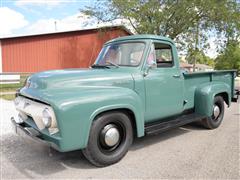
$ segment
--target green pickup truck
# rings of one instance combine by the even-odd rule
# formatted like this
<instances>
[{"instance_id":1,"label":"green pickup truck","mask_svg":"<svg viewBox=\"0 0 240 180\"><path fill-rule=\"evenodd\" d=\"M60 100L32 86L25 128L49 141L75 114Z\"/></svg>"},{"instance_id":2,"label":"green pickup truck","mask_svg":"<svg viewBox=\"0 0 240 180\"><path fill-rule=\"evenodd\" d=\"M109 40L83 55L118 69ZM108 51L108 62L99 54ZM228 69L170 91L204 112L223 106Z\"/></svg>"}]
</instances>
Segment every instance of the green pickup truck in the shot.
<instances>
[{"instance_id":1,"label":"green pickup truck","mask_svg":"<svg viewBox=\"0 0 240 180\"><path fill-rule=\"evenodd\" d=\"M229 107L232 101L237 101L239 92L234 90L234 79L237 75L235 70L190 73L180 70L176 47L171 39L153 35L135 35L113 39L105 44L94 64L88 69L73 69L46 71L34 74L27 79L25 86L18 91L14 103L20 115L11 118L16 134L45 143L59 151L64 152L81 149L85 157L95 166L102 167L118 162L127 152L132 143L134 138L157 133L192 122L198 121L205 127L209 129L215 129L221 124L224 114L224 103Z\"/></svg>"}]
</instances>

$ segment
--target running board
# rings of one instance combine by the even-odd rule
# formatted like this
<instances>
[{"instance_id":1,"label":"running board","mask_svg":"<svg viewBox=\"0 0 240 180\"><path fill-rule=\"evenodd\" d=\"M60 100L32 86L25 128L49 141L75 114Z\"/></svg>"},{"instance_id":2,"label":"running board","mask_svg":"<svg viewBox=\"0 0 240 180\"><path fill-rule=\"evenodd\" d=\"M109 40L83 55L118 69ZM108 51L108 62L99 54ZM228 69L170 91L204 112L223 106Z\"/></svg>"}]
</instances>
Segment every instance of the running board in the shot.
<instances>
[{"instance_id":1,"label":"running board","mask_svg":"<svg viewBox=\"0 0 240 180\"><path fill-rule=\"evenodd\" d=\"M152 134L156 134L162 132L163 132L172 128L176 128L177 127L182 126L189 123L201 120L202 119L206 117L202 116L192 113L194 114L181 115L177 117L170 119L167 120L169 121L163 121L165 122L159 121L148 124L145 125L145 134L147 135Z\"/></svg>"}]
</instances>

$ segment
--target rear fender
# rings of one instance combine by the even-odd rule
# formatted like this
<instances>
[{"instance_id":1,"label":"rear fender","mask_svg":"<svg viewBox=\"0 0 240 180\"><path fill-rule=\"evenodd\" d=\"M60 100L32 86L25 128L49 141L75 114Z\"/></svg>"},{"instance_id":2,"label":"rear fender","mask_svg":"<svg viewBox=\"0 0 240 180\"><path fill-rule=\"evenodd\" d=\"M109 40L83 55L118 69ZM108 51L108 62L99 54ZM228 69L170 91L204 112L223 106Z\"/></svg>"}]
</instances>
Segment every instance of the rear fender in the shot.
<instances>
[{"instance_id":1,"label":"rear fender","mask_svg":"<svg viewBox=\"0 0 240 180\"><path fill-rule=\"evenodd\" d=\"M224 83L220 83L216 82L214 83L213 82L209 83L203 84L198 87L197 88L195 92L195 100L194 98L195 106L195 111L196 113L201 115L210 117L212 114L214 97L219 94L224 93L226 93L228 97L226 102L230 107L231 99L231 88L228 84Z\"/></svg>"}]
</instances>

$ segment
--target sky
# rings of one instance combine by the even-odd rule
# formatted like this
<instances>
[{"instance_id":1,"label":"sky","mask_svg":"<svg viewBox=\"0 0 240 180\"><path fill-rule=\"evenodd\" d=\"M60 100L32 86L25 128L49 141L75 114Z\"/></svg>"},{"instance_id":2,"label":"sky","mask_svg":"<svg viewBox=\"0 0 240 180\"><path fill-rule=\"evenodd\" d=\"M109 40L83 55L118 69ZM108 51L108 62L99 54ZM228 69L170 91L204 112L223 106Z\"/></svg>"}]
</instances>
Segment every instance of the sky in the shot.
<instances>
[{"instance_id":1,"label":"sky","mask_svg":"<svg viewBox=\"0 0 240 180\"><path fill-rule=\"evenodd\" d=\"M93 5L94 0L0 0L0 37L11 36L25 34L34 34L50 32L72 30L81 29L87 25L88 27L96 25L96 20L88 17L80 13L79 9L84 7ZM54 26L56 21L56 27Z\"/></svg>"},{"instance_id":2,"label":"sky","mask_svg":"<svg viewBox=\"0 0 240 180\"><path fill-rule=\"evenodd\" d=\"M80 13L79 9L83 8L86 6L93 6L96 0L0 0L0 37L7 37L33 34L50 33L58 31L67 31L80 29L87 28L95 28L96 26L111 25L118 25L124 23L120 20L117 20L109 24L98 24L96 19L92 18ZM208 56L212 57L216 57L217 54L216 49L215 37L213 36L209 38L210 48L206 52Z\"/></svg>"}]
</instances>

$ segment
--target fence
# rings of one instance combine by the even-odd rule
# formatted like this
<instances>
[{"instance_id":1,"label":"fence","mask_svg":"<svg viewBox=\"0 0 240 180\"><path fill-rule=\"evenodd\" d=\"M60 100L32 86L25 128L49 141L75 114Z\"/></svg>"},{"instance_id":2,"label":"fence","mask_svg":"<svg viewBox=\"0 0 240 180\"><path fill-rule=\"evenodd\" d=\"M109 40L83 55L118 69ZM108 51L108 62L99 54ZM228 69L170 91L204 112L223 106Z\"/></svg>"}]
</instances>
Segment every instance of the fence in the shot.
<instances>
[{"instance_id":1,"label":"fence","mask_svg":"<svg viewBox=\"0 0 240 180\"><path fill-rule=\"evenodd\" d=\"M16 84L20 83L20 74L16 73L0 73L0 84Z\"/></svg>"}]
</instances>

